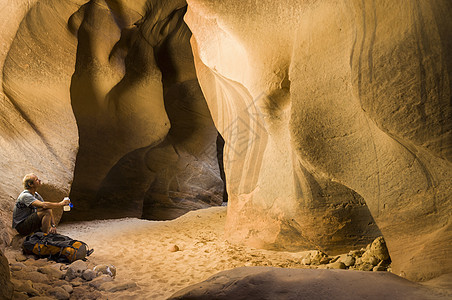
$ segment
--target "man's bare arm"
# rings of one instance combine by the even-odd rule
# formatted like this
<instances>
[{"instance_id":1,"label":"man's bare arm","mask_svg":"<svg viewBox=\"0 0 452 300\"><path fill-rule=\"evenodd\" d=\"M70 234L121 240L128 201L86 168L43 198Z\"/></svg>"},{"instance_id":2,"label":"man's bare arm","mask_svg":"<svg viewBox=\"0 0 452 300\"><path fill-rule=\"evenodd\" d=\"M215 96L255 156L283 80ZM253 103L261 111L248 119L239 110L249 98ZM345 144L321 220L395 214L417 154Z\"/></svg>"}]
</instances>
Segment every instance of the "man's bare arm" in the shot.
<instances>
[{"instance_id":1,"label":"man's bare arm","mask_svg":"<svg viewBox=\"0 0 452 300\"><path fill-rule=\"evenodd\" d=\"M63 200L59 202L43 202L39 200L36 200L32 202L31 205L38 208L49 209L57 208L62 207L69 204L71 202L68 200Z\"/></svg>"}]
</instances>

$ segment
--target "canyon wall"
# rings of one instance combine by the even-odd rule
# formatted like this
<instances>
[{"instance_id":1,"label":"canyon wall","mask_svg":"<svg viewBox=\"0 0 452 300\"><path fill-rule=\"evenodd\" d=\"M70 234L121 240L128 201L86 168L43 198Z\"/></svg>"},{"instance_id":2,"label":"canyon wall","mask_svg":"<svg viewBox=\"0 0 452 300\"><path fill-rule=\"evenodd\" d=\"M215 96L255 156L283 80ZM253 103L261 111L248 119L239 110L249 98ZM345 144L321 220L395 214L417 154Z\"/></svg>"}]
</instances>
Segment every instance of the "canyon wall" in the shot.
<instances>
[{"instance_id":1,"label":"canyon wall","mask_svg":"<svg viewBox=\"0 0 452 300\"><path fill-rule=\"evenodd\" d=\"M0 66L2 71L0 93L0 199L1 245L8 244L13 233L11 228L14 203L17 196L23 190L22 179L25 174L33 171L44 181L40 194L49 201L59 201L69 193L78 145L77 125L71 109L69 87L75 59L76 39L67 29L67 19L80 5L80 1L59 1L54 3L47 1L2 1L1 8L2 31L1 35ZM61 216L61 210L56 212L57 219Z\"/></svg>"},{"instance_id":2,"label":"canyon wall","mask_svg":"<svg viewBox=\"0 0 452 300\"><path fill-rule=\"evenodd\" d=\"M367 224L360 206L363 198L387 243L393 263L393 271L412 280L422 281L452 271L451 241L452 131L451 82L452 7L449 1L241 1L188 0L188 10L185 19L193 34L192 44L198 78L217 127L225 141L224 160L229 199L227 221L227 239L257 247L286 249L303 248L309 245L334 252L360 232L365 234Z\"/></svg>"},{"instance_id":3,"label":"canyon wall","mask_svg":"<svg viewBox=\"0 0 452 300\"><path fill-rule=\"evenodd\" d=\"M222 204L223 184L220 174L215 145L217 133L197 80L190 44L191 33L182 18L186 10L186 3L182 1L161 2L157 1L91 1L72 14L69 24L78 37L77 57L71 83L71 101L78 127L80 143L71 193L71 197L81 208L63 218L68 219L90 219L120 217L142 217L155 220L162 220L176 218L189 210Z\"/></svg>"},{"instance_id":4,"label":"canyon wall","mask_svg":"<svg viewBox=\"0 0 452 300\"><path fill-rule=\"evenodd\" d=\"M62 218L69 220L128 217L141 217L158 220L174 218L191 209L220 204L224 196L217 158L217 129L224 139L224 168L228 194L227 239L234 243L279 250L319 249L334 254L364 245L381 233L385 238L393 261L393 271L413 280L424 280L451 272L451 194L452 112L450 91L452 8L448 1L294 1L188 0L188 10L184 1L121 1L117 0L11 1L1 3L0 66L2 71L0 97L0 198L1 246L8 244L14 232L10 227L14 201L22 189L21 180L25 173L34 172L45 181L41 193L47 201L58 201L69 193L76 207Z\"/></svg>"},{"instance_id":5,"label":"canyon wall","mask_svg":"<svg viewBox=\"0 0 452 300\"><path fill-rule=\"evenodd\" d=\"M72 220L127 217L140 217L159 220L176 218L189 210L222 204L223 188L216 151L217 132L197 80L190 43L191 33L182 18L186 10L185 1L160 2L138 1L133 2L72 0L60 1L43 0L39 1L7 1L2 4L1 63L0 150L0 197L1 247L7 246L15 232L11 227L12 212L15 200L23 188L21 180L26 173L35 172L44 182L39 192L46 201L59 201L69 193L75 207L72 211L63 215L63 219ZM62 210L56 210L57 222L62 216Z\"/></svg>"}]
</instances>

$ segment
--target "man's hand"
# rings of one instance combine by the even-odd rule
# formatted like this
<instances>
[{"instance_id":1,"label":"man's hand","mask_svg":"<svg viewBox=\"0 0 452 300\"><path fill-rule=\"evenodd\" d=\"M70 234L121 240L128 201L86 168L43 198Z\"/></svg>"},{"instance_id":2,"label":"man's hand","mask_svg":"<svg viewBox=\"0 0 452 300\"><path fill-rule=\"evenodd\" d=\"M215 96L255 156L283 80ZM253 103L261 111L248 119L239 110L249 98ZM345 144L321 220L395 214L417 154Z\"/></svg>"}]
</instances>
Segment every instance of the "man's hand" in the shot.
<instances>
[{"instance_id":1,"label":"man's hand","mask_svg":"<svg viewBox=\"0 0 452 300\"><path fill-rule=\"evenodd\" d=\"M54 234L58 233L57 232L56 227L53 227L53 226L49 229L49 233Z\"/></svg>"},{"instance_id":2,"label":"man's hand","mask_svg":"<svg viewBox=\"0 0 452 300\"><path fill-rule=\"evenodd\" d=\"M60 204L62 206L64 206L69 205L70 201L71 200L65 199L61 201Z\"/></svg>"}]
</instances>

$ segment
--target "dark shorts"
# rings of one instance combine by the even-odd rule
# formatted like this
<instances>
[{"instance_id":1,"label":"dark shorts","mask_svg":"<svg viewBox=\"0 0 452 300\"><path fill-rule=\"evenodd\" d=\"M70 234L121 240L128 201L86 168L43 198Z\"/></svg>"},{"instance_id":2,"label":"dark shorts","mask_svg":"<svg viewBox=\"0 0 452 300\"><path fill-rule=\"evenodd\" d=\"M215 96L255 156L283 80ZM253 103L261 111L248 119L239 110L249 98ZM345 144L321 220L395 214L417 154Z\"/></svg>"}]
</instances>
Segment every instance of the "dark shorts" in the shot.
<instances>
[{"instance_id":1,"label":"dark shorts","mask_svg":"<svg viewBox=\"0 0 452 300\"><path fill-rule=\"evenodd\" d=\"M34 232L39 230L41 226L41 220L37 213L38 212L34 212L23 221L17 225L15 229L22 235L28 235Z\"/></svg>"}]
</instances>

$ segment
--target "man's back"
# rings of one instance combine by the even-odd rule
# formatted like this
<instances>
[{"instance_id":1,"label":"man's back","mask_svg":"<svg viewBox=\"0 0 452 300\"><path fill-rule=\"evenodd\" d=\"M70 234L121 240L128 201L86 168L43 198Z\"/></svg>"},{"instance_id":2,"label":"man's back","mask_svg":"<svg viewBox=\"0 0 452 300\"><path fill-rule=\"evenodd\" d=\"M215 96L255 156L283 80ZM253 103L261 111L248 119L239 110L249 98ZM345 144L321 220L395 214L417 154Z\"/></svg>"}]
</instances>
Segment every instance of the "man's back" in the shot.
<instances>
[{"instance_id":1,"label":"man's back","mask_svg":"<svg viewBox=\"0 0 452 300\"><path fill-rule=\"evenodd\" d=\"M36 192L34 196L30 191L24 189L18 197L14 208L13 215L13 219L12 228L16 228L17 224L25 220L31 214L36 211L36 208L31 205L36 199L43 202L43 198Z\"/></svg>"}]
</instances>

